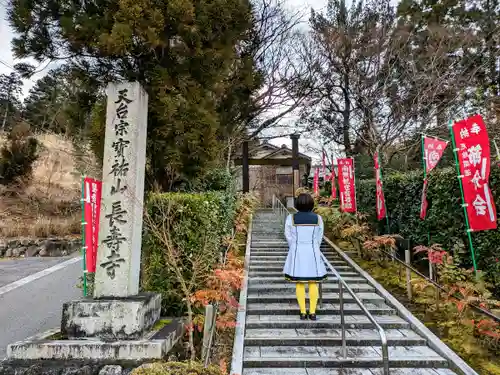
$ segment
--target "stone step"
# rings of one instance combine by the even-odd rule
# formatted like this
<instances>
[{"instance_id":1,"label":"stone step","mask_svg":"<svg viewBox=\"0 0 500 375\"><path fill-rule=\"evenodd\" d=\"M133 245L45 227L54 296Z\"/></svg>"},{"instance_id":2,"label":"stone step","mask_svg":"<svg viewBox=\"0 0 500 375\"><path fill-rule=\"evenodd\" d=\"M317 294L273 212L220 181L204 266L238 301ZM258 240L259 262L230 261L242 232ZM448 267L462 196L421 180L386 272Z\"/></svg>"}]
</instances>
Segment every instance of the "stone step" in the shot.
<instances>
[{"instance_id":1,"label":"stone step","mask_svg":"<svg viewBox=\"0 0 500 375\"><path fill-rule=\"evenodd\" d=\"M297 302L292 302L288 303L284 302L285 303L249 303L247 306L247 315L263 315L267 314L272 315L295 315L298 320L299 310ZM372 315L395 315L395 310L384 304L380 306L366 302L364 305ZM340 304L324 303L322 308L319 307L317 312L319 321L325 315L340 315ZM344 314L349 315L364 315L364 313L356 303L344 303Z\"/></svg>"},{"instance_id":2,"label":"stone step","mask_svg":"<svg viewBox=\"0 0 500 375\"><path fill-rule=\"evenodd\" d=\"M247 302L252 303L279 303L284 302L291 303L297 301L295 293L279 294L264 292L258 293L248 293ZM357 297L363 302L368 302L376 304L379 303L385 303L384 298L375 293L356 293ZM340 303L339 293L323 293L322 300L323 303ZM354 303L353 297L348 293L343 293L343 303Z\"/></svg>"},{"instance_id":3,"label":"stone step","mask_svg":"<svg viewBox=\"0 0 500 375\"><path fill-rule=\"evenodd\" d=\"M252 243L258 242L262 242L267 243L267 242L272 243L279 243L279 244L283 243L287 243L283 236L279 236L273 235L274 236L268 235L270 236L258 235L252 232Z\"/></svg>"},{"instance_id":4,"label":"stone step","mask_svg":"<svg viewBox=\"0 0 500 375\"><path fill-rule=\"evenodd\" d=\"M327 329L317 328L295 329L271 329L247 329L245 335L245 344L248 346L318 346L325 347L342 345L342 329ZM346 346L373 346L380 345L381 341L377 330L373 329L345 329ZM389 329L385 331L389 345L398 346L422 346L427 344L426 340L411 330L405 329L401 330L395 329Z\"/></svg>"},{"instance_id":5,"label":"stone step","mask_svg":"<svg viewBox=\"0 0 500 375\"><path fill-rule=\"evenodd\" d=\"M287 253L277 254L264 255L257 253L251 253L251 257L252 261L257 262L280 262L285 261L287 256L288 256L288 251ZM337 258L329 257L330 254L326 253L328 254L323 253L329 262L333 265L337 264L340 265L346 265L347 263L343 260L339 258Z\"/></svg>"},{"instance_id":6,"label":"stone step","mask_svg":"<svg viewBox=\"0 0 500 375\"><path fill-rule=\"evenodd\" d=\"M293 315L249 315L246 319L246 329L268 329L272 328L283 329L325 328L323 329L334 328L341 328L341 317L338 315L322 315L320 320L312 321L308 320L302 321ZM384 329L409 329L410 325L407 321L396 315L390 315L386 316L382 315L373 317ZM345 323L351 329L368 329L373 328L373 324L365 315L344 315Z\"/></svg>"},{"instance_id":7,"label":"stone step","mask_svg":"<svg viewBox=\"0 0 500 375\"><path fill-rule=\"evenodd\" d=\"M286 261L286 257L272 257L264 258L257 256L251 256L251 260L250 265L257 265L266 264L271 266L275 266L284 265ZM335 269L340 268L353 268L345 262L341 260L328 260Z\"/></svg>"},{"instance_id":8,"label":"stone step","mask_svg":"<svg viewBox=\"0 0 500 375\"><path fill-rule=\"evenodd\" d=\"M255 238L252 233L252 242L256 245L272 246L273 245L284 246L288 246L288 244L285 238L281 238L277 239L269 240L264 239L260 240ZM330 245L325 243L320 246L322 248L331 248L331 246Z\"/></svg>"},{"instance_id":9,"label":"stone step","mask_svg":"<svg viewBox=\"0 0 500 375\"><path fill-rule=\"evenodd\" d=\"M284 281L284 275L278 276L261 276L263 277L254 276L249 279L249 285L262 284L282 284ZM348 284L353 283L366 283L366 279L362 277L358 276L346 276L341 278ZM338 283L338 281L333 275L322 283Z\"/></svg>"},{"instance_id":10,"label":"stone step","mask_svg":"<svg viewBox=\"0 0 500 375\"><path fill-rule=\"evenodd\" d=\"M280 250L255 249L251 249L251 255L253 256L255 255L264 257L273 256L285 256L287 255L289 251L288 249ZM328 260L332 259L336 259L341 260L342 258L338 256L339 255L335 252L331 250L322 250L322 253L326 256Z\"/></svg>"},{"instance_id":11,"label":"stone step","mask_svg":"<svg viewBox=\"0 0 500 375\"><path fill-rule=\"evenodd\" d=\"M252 261L251 263L250 261L250 271L254 270L255 271L259 270L276 271L281 271L283 270L284 262L256 262ZM348 271L352 270L352 267L348 266L334 266L334 267L337 272L342 271Z\"/></svg>"},{"instance_id":12,"label":"stone step","mask_svg":"<svg viewBox=\"0 0 500 375\"><path fill-rule=\"evenodd\" d=\"M296 286L295 283L285 282L281 284L263 284L249 285L248 290L248 294L256 293L260 292L279 293L283 295L287 293L295 293ZM350 283L348 285L354 293L365 292L370 292L375 290L374 287L366 283ZM323 293L334 292L339 293L339 286L337 282L331 283L324 282L322 288ZM349 293L344 290L346 297Z\"/></svg>"},{"instance_id":13,"label":"stone step","mask_svg":"<svg viewBox=\"0 0 500 375\"><path fill-rule=\"evenodd\" d=\"M278 246L273 245L269 245L265 246L261 244L257 244L253 243L251 246L252 252L260 253L261 252L270 252L273 254L288 253L289 249L288 245ZM320 248L320 251L325 254L331 254L336 256L340 258L340 257L337 252L333 249L329 247L323 247L325 248Z\"/></svg>"},{"instance_id":14,"label":"stone step","mask_svg":"<svg viewBox=\"0 0 500 375\"><path fill-rule=\"evenodd\" d=\"M282 240L278 241L279 240L273 241L262 241L264 240L259 241L254 239L252 239L251 244L252 247L261 248L288 248L288 244L286 241Z\"/></svg>"},{"instance_id":15,"label":"stone step","mask_svg":"<svg viewBox=\"0 0 500 375\"><path fill-rule=\"evenodd\" d=\"M263 257L285 257L288 255L289 251L288 249L276 250L267 250L269 249L264 250L251 248L251 255L252 257L256 256ZM344 261L344 259L339 256L335 253L329 250L325 251L323 249L322 254L330 261L340 261L340 260Z\"/></svg>"},{"instance_id":16,"label":"stone step","mask_svg":"<svg viewBox=\"0 0 500 375\"><path fill-rule=\"evenodd\" d=\"M284 243L283 244L271 243L255 242L251 242L251 249L256 251L261 250L273 251L274 250L288 250L288 244Z\"/></svg>"},{"instance_id":17,"label":"stone step","mask_svg":"<svg viewBox=\"0 0 500 375\"><path fill-rule=\"evenodd\" d=\"M251 269L249 272L249 276L252 277L263 277L261 276L270 277L283 277L283 268L271 270L267 270L267 269L261 267L260 269ZM359 273L352 271L338 271L341 277L351 276L354 277L356 276L359 277ZM330 277L334 277L333 273L331 271L326 274Z\"/></svg>"},{"instance_id":18,"label":"stone step","mask_svg":"<svg viewBox=\"0 0 500 375\"><path fill-rule=\"evenodd\" d=\"M347 356L343 359L341 346L326 347L312 346L246 346L244 353L244 367L269 368L300 367L307 368L331 367L335 368L346 367L356 367L360 368L375 367L382 367L383 363L380 346L347 347ZM389 346L389 367L442 368L449 366L447 361L427 346Z\"/></svg>"},{"instance_id":19,"label":"stone step","mask_svg":"<svg viewBox=\"0 0 500 375\"><path fill-rule=\"evenodd\" d=\"M243 375L383 375L383 370L379 368L340 368L336 369L330 368L311 368L307 369L303 368L249 368L243 370ZM390 375L455 375L456 373L449 369L445 368L390 368Z\"/></svg>"}]
</instances>

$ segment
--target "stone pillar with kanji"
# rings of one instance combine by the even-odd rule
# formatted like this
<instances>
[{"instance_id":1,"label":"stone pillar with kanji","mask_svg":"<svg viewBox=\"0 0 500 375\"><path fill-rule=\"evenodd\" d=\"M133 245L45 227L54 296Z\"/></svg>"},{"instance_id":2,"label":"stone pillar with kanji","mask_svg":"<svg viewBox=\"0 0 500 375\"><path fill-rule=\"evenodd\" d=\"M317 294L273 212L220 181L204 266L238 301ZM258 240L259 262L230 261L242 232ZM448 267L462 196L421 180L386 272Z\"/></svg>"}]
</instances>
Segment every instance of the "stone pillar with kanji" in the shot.
<instances>
[{"instance_id":1,"label":"stone pillar with kanji","mask_svg":"<svg viewBox=\"0 0 500 375\"><path fill-rule=\"evenodd\" d=\"M106 340L135 340L141 338L145 331L150 328L159 317L161 305L161 295L150 293L139 293L143 215L144 183L145 175L148 95L138 82L134 82L110 83L107 88L107 105L104 150L99 238L94 286L94 299L86 299L66 303L63 308L62 331L70 338L95 337Z\"/></svg>"}]
</instances>

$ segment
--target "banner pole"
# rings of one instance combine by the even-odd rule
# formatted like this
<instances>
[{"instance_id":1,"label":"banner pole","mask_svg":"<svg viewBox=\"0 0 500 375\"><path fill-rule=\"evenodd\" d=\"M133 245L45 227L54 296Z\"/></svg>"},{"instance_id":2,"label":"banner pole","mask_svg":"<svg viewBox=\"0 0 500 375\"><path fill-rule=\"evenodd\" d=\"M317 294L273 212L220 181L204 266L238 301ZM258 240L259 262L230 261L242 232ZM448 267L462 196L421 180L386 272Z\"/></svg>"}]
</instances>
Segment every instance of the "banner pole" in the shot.
<instances>
[{"instance_id":1,"label":"banner pole","mask_svg":"<svg viewBox=\"0 0 500 375\"><path fill-rule=\"evenodd\" d=\"M86 227L85 218L85 195L84 176L82 176L81 188L81 209L82 213L81 222L81 227L82 249L82 257L83 261L82 265L83 271L83 294L85 298L87 295L87 281L86 258L86 250L85 246L86 242L85 235L85 225Z\"/></svg>"},{"instance_id":2,"label":"banner pole","mask_svg":"<svg viewBox=\"0 0 500 375\"><path fill-rule=\"evenodd\" d=\"M425 139L425 134L421 134L421 142L422 162L423 168L424 184L423 189L425 189L425 184L427 177L427 172L426 170L427 166L425 152L425 147L424 143ZM426 220L425 221L426 217L422 220L424 221L427 234L428 246L430 246L430 242L431 242L430 238L430 234L428 226ZM445 139L442 139L438 138L438 139L443 140Z\"/></svg>"},{"instance_id":3,"label":"banner pole","mask_svg":"<svg viewBox=\"0 0 500 375\"><path fill-rule=\"evenodd\" d=\"M438 140L448 142L448 140L443 138L431 135L426 134L422 132L419 133L422 135L422 138L425 137L433 138Z\"/></svg>"},{"instance_id":4,"label":"banner pole","mask_svg":"<svg viewBox=\"0 0 500 375\"><path fill-rule=\"evenodd\" d=\"M468 217L462 182L462 177L460 173L460 169L457 150L456 145L453 129L453 122L451 119L448 124L450 131L454 156L457 175L459 182L460 189L462 201L462 205L464 213L466 225L466 230L472 257L474 271L477 277L477 267L475 254Z\"/></svg>"},{"instance_id":5,"label":"banner pole","mask_svg":"<svg viewBox=\"0 0 500 375\"><path fill-rule=\"evenodd\" d=\"M498 147L495 139L494 138L493 143L496 151L496 155L497 161L500 161L500 151Z\"/></svg>"}]
</instances>

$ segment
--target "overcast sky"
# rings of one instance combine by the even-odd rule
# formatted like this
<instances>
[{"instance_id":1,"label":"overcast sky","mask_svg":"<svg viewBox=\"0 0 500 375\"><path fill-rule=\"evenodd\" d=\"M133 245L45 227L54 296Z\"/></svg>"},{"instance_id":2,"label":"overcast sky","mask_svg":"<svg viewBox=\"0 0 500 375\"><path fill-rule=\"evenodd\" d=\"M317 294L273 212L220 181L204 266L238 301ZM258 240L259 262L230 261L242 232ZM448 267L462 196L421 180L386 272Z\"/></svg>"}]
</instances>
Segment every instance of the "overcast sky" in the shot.
<instances>
[{"instance_id":1,"label":"overcast sky","mask_svg":"<svg viewBox=\"0 0 500 375\"><path fill-rule=\"evenodd\" d=\"M11 50L11 40L15 36L6 19L6 5L7 0L0 0L0 74L8 74L13 71L12 67L17 63L22 62L14 59ZM304 15L304 23L306 24L311 8L318 10L326 8L327 0L286 0L291 9L298 10ZM44 76L51 67L51 65L46 67L45 64L38 68L44 70L35 75L29 80L24 80L23 95L25 97L33 86L36 80ZM286 144L291 147L291 141L287 138L279 138L271 141L272 143L277 145ZM32 60L24 60L23 62L30 62L37 66L39 65ZM303 146L300 151L311 155Z\"/></svg>"}]
</instances>

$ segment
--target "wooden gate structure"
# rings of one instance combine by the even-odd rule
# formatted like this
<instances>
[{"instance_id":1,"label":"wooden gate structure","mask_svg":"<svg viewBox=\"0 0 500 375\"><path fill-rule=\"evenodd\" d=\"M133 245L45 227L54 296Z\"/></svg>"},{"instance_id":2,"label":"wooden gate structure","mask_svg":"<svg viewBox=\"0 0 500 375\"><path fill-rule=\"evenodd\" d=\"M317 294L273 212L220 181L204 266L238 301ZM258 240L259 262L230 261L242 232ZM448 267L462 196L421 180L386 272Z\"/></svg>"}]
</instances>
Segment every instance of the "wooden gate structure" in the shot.
<instances>
[{"instance_id":1,"label":"wooden gate structure","mask_svg":"<svg viewBox=\"0 0 500 375\"><path fill-rule=\"evenodd\" d=\"M272 200L272 196L275 195L282 199L293 197L296 190L304 184L304 177L309 175L311 167L311 158L308 156L299 152L298 142L300 137L297 133L290 136L292 143L292 150L284 145L280 147L272 145L268 143L263 143L249 150L249 141L244 141L242 145L242 155L233 160L236 166L242 166L242 192L253 192L260 197L261 202L264 206L268 206Z\"/></svg>"}]
</instances>

